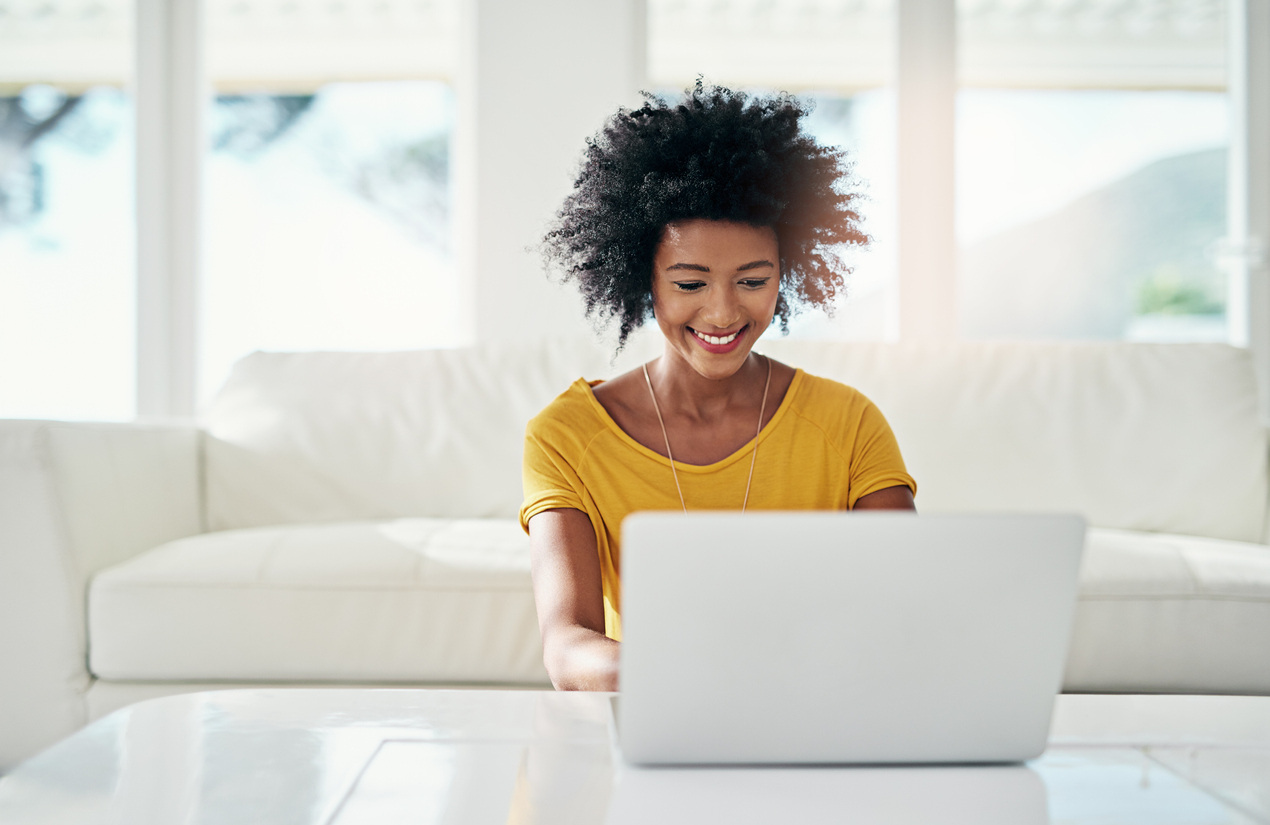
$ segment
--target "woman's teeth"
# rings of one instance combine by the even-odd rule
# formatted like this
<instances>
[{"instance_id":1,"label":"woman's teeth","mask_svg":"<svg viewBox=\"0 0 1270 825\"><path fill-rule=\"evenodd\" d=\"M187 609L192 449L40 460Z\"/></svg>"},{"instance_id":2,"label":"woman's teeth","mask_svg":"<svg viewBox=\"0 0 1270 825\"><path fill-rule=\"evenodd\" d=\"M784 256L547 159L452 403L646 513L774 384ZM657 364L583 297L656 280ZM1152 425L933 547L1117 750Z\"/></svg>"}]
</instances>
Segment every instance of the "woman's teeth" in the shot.
<instances>
[{"instance_id":1,"label":"woman's teeth","mask_svg":"<svg viewBox=\"0 0 1270 825\"><path fill-rule=\"evenodd\" d=\"M730 343L740 334L741 329L729 335L722 337L707 335L693 329L694 334L702 340L713 345L722 345Z\"/></svg>"}]
</instances>

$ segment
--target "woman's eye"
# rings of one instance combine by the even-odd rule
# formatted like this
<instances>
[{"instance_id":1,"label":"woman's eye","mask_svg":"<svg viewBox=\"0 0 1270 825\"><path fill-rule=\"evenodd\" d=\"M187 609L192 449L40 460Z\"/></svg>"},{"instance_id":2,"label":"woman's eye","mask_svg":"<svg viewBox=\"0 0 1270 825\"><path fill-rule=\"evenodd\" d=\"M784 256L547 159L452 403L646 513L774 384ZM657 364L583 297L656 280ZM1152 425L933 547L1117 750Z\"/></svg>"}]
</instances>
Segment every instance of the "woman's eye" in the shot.
<instances>
[{"instance_id":1,"label":"woman's eye","mask_svg":"<svg viewBox=\"0 0 1270 825\"><path fill-rule=\"evenodd\" d=\"M751 288L758 288L762 287L768 283L769 278L758 278L756 279L745 279L740 282L742 285Z\"/></svg>"},{"instance_id":2,"label":"woman's eye","mask_svg":"<svg viewBox=\"0 0 1270 825\"><path fill-rule=\"evenodd\" d=\"M680 291L687 292L694 292L700 289L705 285L701 282L676 282L676 286Z\"/></svg>"}]
</instances>

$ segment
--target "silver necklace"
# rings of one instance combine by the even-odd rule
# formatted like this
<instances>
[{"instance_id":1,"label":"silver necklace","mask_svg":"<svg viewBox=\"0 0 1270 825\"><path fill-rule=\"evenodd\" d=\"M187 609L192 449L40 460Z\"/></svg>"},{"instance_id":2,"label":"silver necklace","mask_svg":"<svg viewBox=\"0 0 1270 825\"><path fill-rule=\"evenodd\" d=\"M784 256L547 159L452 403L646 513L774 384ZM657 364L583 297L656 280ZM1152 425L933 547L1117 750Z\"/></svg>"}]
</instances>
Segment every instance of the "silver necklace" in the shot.
<instances>
[{"instance_id":1,"label":"silver necklace","mask_svg":"<svg viewBox=\"0 0 1270 825\"><path fill-rule=\"evenodd\" d=\"M675 484L684 512L688 512L682 492L662 415L652 386L646 362L643 366L643 371L654 407L664 438L666 450ZM760 407L760 411L747 483L741 511L745 511L751 486L757 451L758 440L762 427L766 401L772 372L771 359L761 355L767 363L767 374Z\"/></svg>"}]
</instances>

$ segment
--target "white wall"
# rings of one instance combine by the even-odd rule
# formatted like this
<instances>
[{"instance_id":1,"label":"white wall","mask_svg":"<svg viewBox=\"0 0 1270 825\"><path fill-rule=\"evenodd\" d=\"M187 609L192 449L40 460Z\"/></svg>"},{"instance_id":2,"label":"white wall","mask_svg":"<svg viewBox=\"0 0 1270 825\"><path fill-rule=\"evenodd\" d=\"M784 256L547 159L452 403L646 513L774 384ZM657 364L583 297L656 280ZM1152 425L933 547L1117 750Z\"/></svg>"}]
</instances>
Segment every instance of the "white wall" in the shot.
<instances>
[{"instance_id":1,"label":"white wall","mask_svg":"<svg viewBox=\"0 0 1270 825\"><path fill-rule=\"evenodd\" d=\"M639 105L638 91L644 84L644 0L470 0L461 30L465 38L455 83L459 109L454 145L453 187L459 276L471 287L470 325L475 339L512 339L577 333L588 328L576 289L548 279L533 248L569 189L587 138L620 106Z\"/></svg>"}]
</instances>

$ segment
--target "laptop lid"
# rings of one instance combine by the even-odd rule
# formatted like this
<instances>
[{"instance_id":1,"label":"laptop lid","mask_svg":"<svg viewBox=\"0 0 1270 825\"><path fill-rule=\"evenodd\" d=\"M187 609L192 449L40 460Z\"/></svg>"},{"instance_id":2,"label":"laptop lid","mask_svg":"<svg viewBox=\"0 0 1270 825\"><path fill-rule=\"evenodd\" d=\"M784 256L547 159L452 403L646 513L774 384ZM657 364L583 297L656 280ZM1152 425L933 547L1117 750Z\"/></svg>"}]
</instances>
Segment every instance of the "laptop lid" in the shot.
<instances>
[{"instance_id":1,"label":"laptop lid","mask_svg":"<svg viewBox=\"0 0 1270 825\"><path fill-rule=\"evenodd\" d=\"M621 693L616 721L623 757L634 764L1020 762L1043 752L1070 636L1085 525L1074 515L924 515L902 512L635 513L623 523Z\"/></svg>"}]
</instances>

